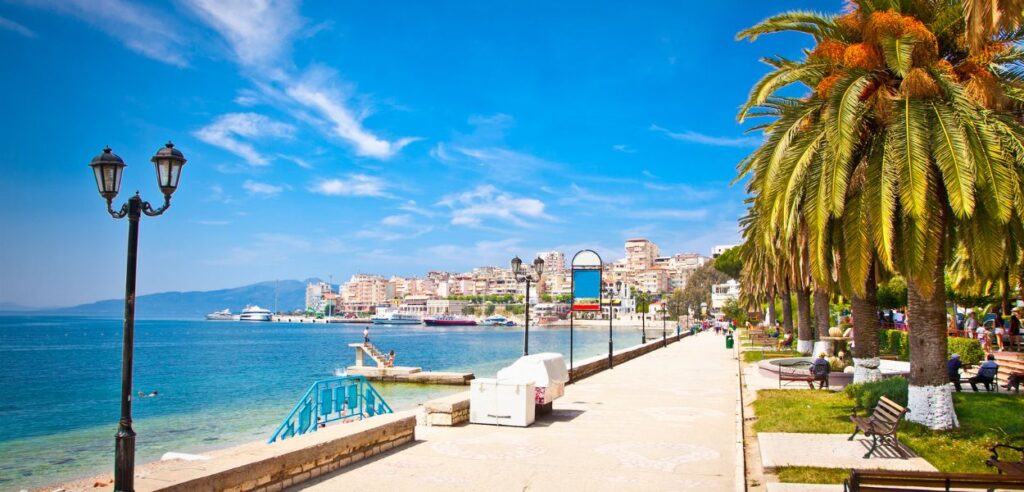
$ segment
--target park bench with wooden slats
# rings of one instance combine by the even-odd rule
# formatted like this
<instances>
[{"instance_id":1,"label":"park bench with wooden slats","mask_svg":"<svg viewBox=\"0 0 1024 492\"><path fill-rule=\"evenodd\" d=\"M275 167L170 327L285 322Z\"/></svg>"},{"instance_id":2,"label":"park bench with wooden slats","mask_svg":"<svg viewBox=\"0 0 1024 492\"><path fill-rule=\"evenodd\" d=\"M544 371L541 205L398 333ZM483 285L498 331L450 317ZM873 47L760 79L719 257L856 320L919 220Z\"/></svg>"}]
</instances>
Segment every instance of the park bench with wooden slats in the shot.
<instances>
[{"instance_id":1,"label":"park bench with wooden slats","mask_svg":"<svg viewBox=\"0 0 1024 492\"><path fill-rule=\"evenodd\" d=\"M868 458L876 449L880 441L889 439L901 456L905 456L904 452L897 439L896 434L902 418L909 410L899 405L883 395L870 416L861 417L856 415L857 407L853 411L849 419L855 424L855 430L847 440L853 440L858 432L863 432L865 436L872 438L872 446L863 457Z\"/></svg>"},{"instance_id":2,"label":"park bench with wooden slats","mask_svg":"<svg viewBox=\"0 0 1024 492\"><path fill-rule=\"evenodd\" d=\"M844 481L844 492L920 492L941 490L948 491L975 490L1024 490L1024 476L985 474L957 474L937 472L894 471L884 470L863 470L853 469L849 478Z\"/></svg>"},{"instance_id":3,"label":"park bench with wooden slats","mask_svg":"<svg viewBox=\"0 0 1024 492\"><path fill-rule=\"evenodd\" d=\"M784 381L789 382L806 382L811 389L814 389L814 377L809 368L806 372L789 372L780 367L778 374L779 380L779 388L781 389Z\"/></svg>"},{"instance_id":4,"label":"park bench with wooden slats","mask_svg":"<svg viewBox=\"0 0 1024 492\"><path fill-rule=\"evenodd\" d=\"M986 465L997 469L999 474L1024 476L1024 448L1002 444L998 444L990 448L992 455L990 459L986 460ZM1021 458L1017 461L1009 461L1005 459L1001 459L997 451L1001 448L1016 451Z\"/></svg>"}]
</instances>

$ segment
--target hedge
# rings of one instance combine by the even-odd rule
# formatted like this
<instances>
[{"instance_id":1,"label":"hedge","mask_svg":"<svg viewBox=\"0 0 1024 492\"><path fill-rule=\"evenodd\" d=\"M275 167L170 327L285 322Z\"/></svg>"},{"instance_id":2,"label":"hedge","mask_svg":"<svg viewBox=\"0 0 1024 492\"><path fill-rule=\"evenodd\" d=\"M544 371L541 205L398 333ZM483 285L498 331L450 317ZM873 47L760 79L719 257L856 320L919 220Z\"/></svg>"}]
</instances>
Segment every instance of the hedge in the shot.
<instances>
[{"instance_id":1,"label":"hedge","mask_svg":"<svg viewBox=\"0 0 1024 492\"><path fill-rule=\"evenodd\" d=\"M908 398L908 381L902 377L893 377L874 382L866 383L850 384L844 387L844 393L849 397L854 400L858 407L864 409L873 409L876 405L881 396L885 396L902 406L906 407Z\"/></svg>"},{"instance_id":2,"label":"hedge","mask_svg":"<svg viewBox=\"0 0 1024 492\"><path fill-rule=\"evenodd\" d=\"M909 361L910 352L907 332L896 330L880 330L880 352L885 354L896 355L900 361ZM977 365L984 359L985 355L978 342L973 339L948 337L948 354L959 353L963 365Z\"/></svg>"}]
</instances>

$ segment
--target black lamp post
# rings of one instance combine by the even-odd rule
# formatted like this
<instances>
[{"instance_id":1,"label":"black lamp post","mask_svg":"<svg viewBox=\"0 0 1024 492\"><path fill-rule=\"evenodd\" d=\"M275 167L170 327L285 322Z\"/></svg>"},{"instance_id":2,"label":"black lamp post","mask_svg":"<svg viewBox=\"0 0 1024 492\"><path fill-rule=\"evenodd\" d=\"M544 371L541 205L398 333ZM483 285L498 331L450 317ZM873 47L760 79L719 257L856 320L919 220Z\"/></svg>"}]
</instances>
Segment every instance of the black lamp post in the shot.
<instances>
[{"instance_id":1,"label":"black lamp post","mask_svg":"<svg viewBox=\"0 0 1024 492\"><path fill-rule=\"evenodd\" d=\"M646 292L641 292L637 303L641 317L642 323L642 344L646 344L646 335L645 322L647 306L649 301Z\"/></svg>"},{"instance_id":2,"label":"black lamp post","mask_svg":"<svg viewBox=\"0 0 1024 492\"><path fill-rule=\"evenodd\" d=\"M123 170L126 166L123 160L106 147L103 152L92 159L91 164L99 193L106 200L108 213L115 219L129 218L129 223L122 358L121 412L115 447L115 473L114 490L119 491L134 491L135 433L132 428L131 408L134 330L136 275L139 221L142 215L153 216L161 215L170 205L171 196L177 188L181 170L186 161L182 153L169 142L151 158L155 168L159 187L164 197L164 204L155 210L148 202L143 201L137 192L116 212L112 207L112 202L119 192Z\"/></svg>"},{"instance_id":3,"label":"black lamp post","mask_svg":"<svg viewBox=\"0 0 1024 492\"><path fill-rule=\"evenodd\" d=\"M667 319L667 313L666 308L667 306L664 297L663 293L660 300L661 309L661 313L663 321L663 347L667 347L667 325L666 327Z\"/></svg>"},{"instance_id":4,"label":"black lamp post","mask_svg":"<svg viewBox=\"0 0 1024 492\"><path fill-rule=\"evenodd\" d=\"M517 256L511 260L511 266L512 272L517 282L525 280L526 284L525 297L524 303L525 307L524 342L523 354L528 356L529 324L530 281L539 281L543 272L544 262L540 257L535 258L532 272L528 270L522 271L522 260Z\"/></svg>"}]
</instances>

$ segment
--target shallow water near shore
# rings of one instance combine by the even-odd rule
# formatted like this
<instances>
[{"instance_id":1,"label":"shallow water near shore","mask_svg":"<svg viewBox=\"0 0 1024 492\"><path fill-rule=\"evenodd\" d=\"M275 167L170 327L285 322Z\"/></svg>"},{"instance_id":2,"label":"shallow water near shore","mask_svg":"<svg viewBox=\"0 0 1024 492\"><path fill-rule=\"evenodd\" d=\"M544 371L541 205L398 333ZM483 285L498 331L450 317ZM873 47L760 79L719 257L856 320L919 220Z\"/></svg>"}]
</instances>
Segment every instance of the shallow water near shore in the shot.
<instances>
[{"instance_id":1,"label":"shallow water near shore","mask_svg":"<svg viewBox=\"0 0 1024 492\"><path fill-rule=\"evenodd\" d=\"M334 376L335 370L353 364L355 352L346 344L361 341L364 325L215 322L199 320L140 320L136 321L134 391L159 391L158 397L133 399L133 426L137 434L137 463L152 461L167 451L199 452L267 438L313 381ZM0 490L36 487L66 479L111 471L114 441L119 411L121 346L121 319L68 317L0 316L0 423ZM490 376L522 354L523 327L483 327L370 326L372 342L384 351L395 349L397 364L438 371L473 371L478 378ZM465 386L433 386L387 383L373 384L395 410L409 409L426 400L466 390ZM569 332L568 328L530 328L530 353L561 352L568 360ZM608 331L593 328L575 330L575 360L607 353ZM639 344L639 331L635 327L614 330L615 349Z\"/></svg>"}]
</instances>

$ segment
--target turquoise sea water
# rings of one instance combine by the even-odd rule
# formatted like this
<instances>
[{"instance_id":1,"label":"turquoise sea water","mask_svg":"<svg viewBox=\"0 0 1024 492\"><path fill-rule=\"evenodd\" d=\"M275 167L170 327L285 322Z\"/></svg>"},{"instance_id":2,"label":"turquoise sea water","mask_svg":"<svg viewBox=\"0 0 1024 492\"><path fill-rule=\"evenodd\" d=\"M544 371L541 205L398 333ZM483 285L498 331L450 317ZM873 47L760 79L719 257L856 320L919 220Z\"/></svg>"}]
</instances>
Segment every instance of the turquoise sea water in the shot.
<instances>
[{"instance_id":1,"label":"turquoise sea water","mask_svg":"<svg viewBox=\"0 0 1024 492\"><path fill-rule=\"evenodd\" d=\"M188 320L138 320L136 326L134 391L160 391L157 398L133 399L138 463L155 460L167 451L196 452L267 438L314 380L332 377L335 370L353 364L354 352L346 344L360 341L364 325L219 322ZM0 490L27 488L111 470L119 407L122 320L72 317L0 316ZM522 328L467 327L371 326L371 340L384 351L395 349L398 364L432 370L472 371L479 377L489 376L518 357L522 350ZM394 410L409 409L426 400L461 391L466 387L373 383ZM560 352L568 359L568 328L530 329L531 353ZM607 353L607 330L575 330L575 360ZM637 329L615 330L615 348L639 344Z\"/></svg>"}]
</instances>

